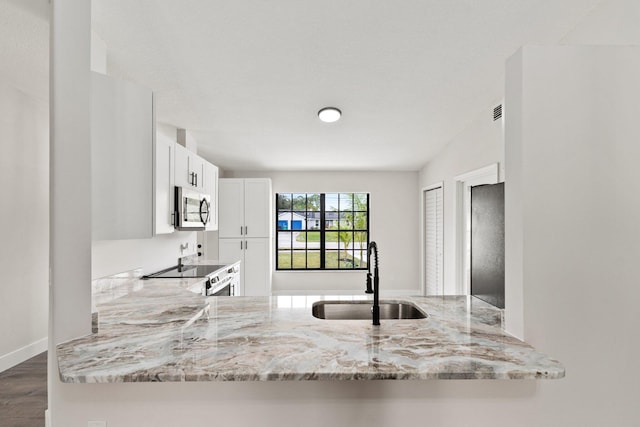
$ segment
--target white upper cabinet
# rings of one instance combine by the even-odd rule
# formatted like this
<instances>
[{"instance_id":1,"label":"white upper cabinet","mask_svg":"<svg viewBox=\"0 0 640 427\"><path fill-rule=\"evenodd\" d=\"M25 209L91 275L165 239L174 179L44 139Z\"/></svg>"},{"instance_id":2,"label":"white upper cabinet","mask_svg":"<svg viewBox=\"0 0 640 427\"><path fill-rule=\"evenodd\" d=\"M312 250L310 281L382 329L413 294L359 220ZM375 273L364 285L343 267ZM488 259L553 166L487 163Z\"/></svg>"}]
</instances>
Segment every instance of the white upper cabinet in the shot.
<instances>
[{"instance_id":1,"label":"white upper cabinet","mask_svg":"<svg viewBox=\"0 0 640 427\"><path fill-rule=\"evenodd\" d=\"M174 154L175 152L174 171L174 186L184 187L191 188L191 180L189 174L187 157L188 153L187 149L179 144L175 144Z\"/></svg>"},{"instance_id":2,"label":"white upper cabinet","mask_svg":"<svg viewBox=\"0 0 640 427\"><path fill-rule=\"evenodd\" d=\"M154 181L155 188L154 192L155 198L155 202L154 235L172 233L175 231L174 224L174 200L175 196L174 185L174 164L175 150L176 142L171 138L173 128L169 126L165 129L164 125L158 124L156 132Z\"/></svg>"},{"instance_id":3,"label":"white upper cabinet","mask_svg":"<svg viewBox=\"0 0 640 427\"><path fill-rule=\"evenodd\" d=\"M195 183L193 186L196 190L201 192L205 192L205 165L209 162L207 162L202 158L195 154L191 153L188 159L189 169L195 178Z\"/></svg>"},{"instance_id":4,"label":"white upper cabinet","mask_svg":"<svg viewBox=\"0 0 640 427\"><path fill-rule=\"evenodd\" d=\"M153 154L155 133L153 92L135 84L92 72L91 130L92 206L92 240L106 240L150 238L153 234L154 185L153 166Z\"/></svg>"},{"instance_id":5,"label":"white upper cabinet","mask_svg":"<svg viewBox=\"0 0 640 427\"><path fill-rule=\"evenodd\" d=\"M218 167L208 162L205 162L204 179L204 192L210 196L210 211L211 213L209 222L206 227L206 231L211 231L218 230L218 176L219 172Z\"/></svg>"},{"instance_id":6,"label":"white upper cabinet","mask_svg":"<svg viewBox=\"0 0 640 427\"><path fill-rule=\"evenodd\" d=\"M244 237L244 179L219 179L219 193L218 198L221 209L219 209L219 238L227 238Z\"/></svg>"},{"instance_id":7,"label":"white upper cabinet","mask_svg":"<svg viewBox=\"0 0 640 427\"><path fill-rule=\"evenodd\" d=\"M271 180L262 178L253 179L219 179L219 202L220 206L219 215L219 238L234 238L271 237L271 222Z\"/></svg>"},{"instance_id":8,"label":"white upper cabinet","mask_svg":"<svg viewBox=\"0 0 640 427\"><path fill-rule=\"evenodd\" d=\"M270 220L271 216L271 181L268 179L245 179L244 188L244 205L245 237L271 237L271 230L272 225Z\"/></svg>"},{"instance_id":9,"label":"white upper cabinet","mask_svg":"<svg viewBox=\"0 0 640 427\"><path fill-rule=\"evenodd\" d=\"M205 180L205 165L206 161L194 153L188 150L183 146L179 144L175 144L175 185L185 188L188 188L195 191L204 192Z\"/></svg>"}]
</instances>

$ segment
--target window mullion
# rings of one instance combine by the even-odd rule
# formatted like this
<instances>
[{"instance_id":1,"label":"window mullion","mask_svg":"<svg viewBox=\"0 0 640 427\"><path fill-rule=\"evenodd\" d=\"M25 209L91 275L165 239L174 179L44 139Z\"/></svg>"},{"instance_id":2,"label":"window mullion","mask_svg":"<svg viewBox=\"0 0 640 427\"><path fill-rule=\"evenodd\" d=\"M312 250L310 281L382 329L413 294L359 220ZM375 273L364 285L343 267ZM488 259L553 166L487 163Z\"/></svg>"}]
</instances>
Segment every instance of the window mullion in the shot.
<instances>
[{"instance_id":1,"label":"window mullion","mask_svg":"<svg viewBox=\"0 0 640 427\"><path fill-rule=\"evenodd\" d=\"M308 198L308 194L305 194L305 208L304 215L305 219L303 230L305 239L305 249L304 253L305 261L305 269L308 269L308 256L309 258L308 249L308 236L309 238L308 230L308 219L309 213Z\"/></svg>"},{"instance_id":2,"label":"window mullion","mask_svg":"<svg viewBox=\"0 0 640 427\"><path fill-rule=\"evenodd\" d=\"M321 192L320 197L320 268L325 270L325 232L326 228L325 221L325 194Z\"/></svg>"}]
</instances>

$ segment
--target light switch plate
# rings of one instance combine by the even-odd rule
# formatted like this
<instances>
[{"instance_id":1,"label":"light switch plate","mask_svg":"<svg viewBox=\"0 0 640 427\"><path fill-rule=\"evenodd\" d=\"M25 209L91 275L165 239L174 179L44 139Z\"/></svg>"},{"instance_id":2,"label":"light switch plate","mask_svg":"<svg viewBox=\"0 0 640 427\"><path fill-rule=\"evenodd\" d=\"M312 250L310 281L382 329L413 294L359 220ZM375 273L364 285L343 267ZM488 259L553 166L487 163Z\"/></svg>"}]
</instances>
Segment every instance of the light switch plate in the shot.
<instances>
[{"instance_id":1,"label":"light switch plate","mask_svg":"<svg viewBox=\"0 0 640 427\"><path fill-rule=\"evenodd\" d=\"M107 425L106 421L102 420L89 420L88 423L87 427L107 427Z\"/></svg>"}]
</instances>

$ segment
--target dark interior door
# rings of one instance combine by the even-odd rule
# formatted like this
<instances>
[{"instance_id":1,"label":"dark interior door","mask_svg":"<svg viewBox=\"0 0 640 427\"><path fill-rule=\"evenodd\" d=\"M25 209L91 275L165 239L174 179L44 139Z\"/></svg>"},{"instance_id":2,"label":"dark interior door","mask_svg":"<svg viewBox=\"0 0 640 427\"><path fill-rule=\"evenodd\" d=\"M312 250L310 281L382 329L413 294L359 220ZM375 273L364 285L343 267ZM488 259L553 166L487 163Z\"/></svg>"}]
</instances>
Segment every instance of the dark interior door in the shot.
<instances>
[{"instance_id":1,"label":"dark interior door","mask_svg":"<svg viewBox=\"0 0 640 427\"><path fill-rule=\"evenodd\" d=\"M471 187L471 294L487 302L500 308L504 308L505 294L505 280L504 253L505 249L504 236L504 183Z\"/></svg>"}]
</instances>

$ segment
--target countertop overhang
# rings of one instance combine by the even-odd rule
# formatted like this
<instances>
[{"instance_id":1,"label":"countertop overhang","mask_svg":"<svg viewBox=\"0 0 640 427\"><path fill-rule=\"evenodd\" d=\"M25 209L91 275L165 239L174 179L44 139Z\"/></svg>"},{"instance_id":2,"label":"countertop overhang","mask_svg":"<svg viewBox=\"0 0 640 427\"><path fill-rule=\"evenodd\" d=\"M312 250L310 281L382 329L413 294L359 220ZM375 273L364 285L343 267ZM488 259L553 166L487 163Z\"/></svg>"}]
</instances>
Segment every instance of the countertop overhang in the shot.
<instances>
[{"instance_id":1,"label":"countertop overhang","mask_svg":"<svg viewBox=\"0 0 640 427\"><path fill-rule=\"evenodd\" d=\"M379 327L366 320L322 320L311 316L311 305L318 300L363 300L369 296L332 296L204 297L185 290L192 284L187 280L152 279L140 284L135 291L98 306L99 324L97 332L57 345L60 379L67 383L224 381L343 380L514 379L554 379L564 377L564 367L557 361L504 332L501 326L503 312L480 300L470 296L412 297L380 297L387 301L410 301L428 314L428 318L411 320L383 320Z\"/></svg>"}]
</instances>

